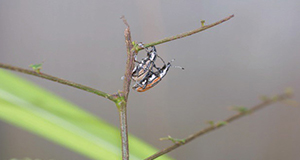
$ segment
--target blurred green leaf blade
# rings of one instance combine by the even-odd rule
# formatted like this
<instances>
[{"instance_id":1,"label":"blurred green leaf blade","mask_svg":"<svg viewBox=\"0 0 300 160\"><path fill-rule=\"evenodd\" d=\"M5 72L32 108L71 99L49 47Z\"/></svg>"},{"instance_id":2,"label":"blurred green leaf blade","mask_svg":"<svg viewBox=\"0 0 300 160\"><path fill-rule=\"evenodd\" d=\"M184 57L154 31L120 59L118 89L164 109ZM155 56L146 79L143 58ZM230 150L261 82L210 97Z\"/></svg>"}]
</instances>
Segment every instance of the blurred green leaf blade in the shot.
<instances>
[{"instance_id":1,"label":"blurred green leaf blade","mask_svg":"<svg viewBox=\"0 0 300 160\"><path fill-rule=\"evenodd\" d=\"M0 69L0 119L20 127L45 138L68 148L92 159L108 159L112 160L117 159L121 159L120 138L120 134L118 129L98 118L88 113L76 106L44 90L39 87L16 76L10 73ZM130 135L130 159L143 159L157 151L158 150ZM157 159L164 160L170 160L171 158L163 156Z\"/></svg>"}]
</instances>

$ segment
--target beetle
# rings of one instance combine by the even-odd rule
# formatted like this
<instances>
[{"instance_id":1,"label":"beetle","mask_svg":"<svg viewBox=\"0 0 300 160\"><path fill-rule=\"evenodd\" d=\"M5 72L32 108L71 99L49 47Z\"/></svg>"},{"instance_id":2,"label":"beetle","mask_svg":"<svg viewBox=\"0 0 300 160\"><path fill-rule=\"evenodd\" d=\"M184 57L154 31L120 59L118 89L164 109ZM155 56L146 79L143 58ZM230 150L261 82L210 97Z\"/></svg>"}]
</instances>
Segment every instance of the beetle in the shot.
<instances>
[{"instance_id":1,"label":"beetle","mask_svg":"<svg viewBox=\"0 0 300 160\"><path fill-rule=\"evenodd\" d=\"M171 62L175 60L173 58L172 60L163 66L164 67L158 68L159 69L155 72L151 71L150 70L147 74L144 78L144 79L140 81L141 82L135 84L132 88L138 92L143 92L148 90L158 84L165 76L169 70L169 69L171 66ZM175 66L176 68L180 68L184 70L185 69L179 66Z\"/></svg>"},{"instance_id":2,"label":"beetle","mask_svg":"<svg viewBox=\"0 0 300 160\"><path fill-rule=\"evenodd\" d=\"M135 61L137 64L132 71L132 79L137 83L142 80L144 79L144 77L149 73L147 72L153 71L154 67L157 70L161 69L159 68L155 65L155 62L157 57L165 64L164 60L157 54L155 46L152 46L151 49L146 48L144 47L142 43L137 44L141 47L146 49L147 55L147 57L142 59L141 61L137 61L136 55L135 57Z\"/></svg>"},{"instance_id":3,"label":"beetle","mask_svg":"<svg viewBox=\"0 0 300 160\"><path fill-rule=\"evenodd\" d=\"M155 67L156 69L155 63L154 63L156 59L157 55L156 49L154 45L149 51L146 47L147 57L143 59L139 62L139 60L138 62L135 56L135 62L139 63L134 67L134 69L132 71L132 79L137 82L137 81L141 81L147 74L150 71ZM143 43L139 43L138 45L144 48L146 48L141 44Z\"/></svg>"}]
</instances>

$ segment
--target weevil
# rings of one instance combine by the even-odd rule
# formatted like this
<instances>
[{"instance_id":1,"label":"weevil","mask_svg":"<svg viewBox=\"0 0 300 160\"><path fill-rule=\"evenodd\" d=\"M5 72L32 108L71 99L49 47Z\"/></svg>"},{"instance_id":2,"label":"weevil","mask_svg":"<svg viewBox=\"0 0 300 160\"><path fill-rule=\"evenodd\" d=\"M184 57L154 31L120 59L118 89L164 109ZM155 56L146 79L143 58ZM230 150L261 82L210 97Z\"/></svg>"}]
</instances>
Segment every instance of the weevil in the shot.
<instances>
[{"instance_id":1,"label":"weevil","mask_svg":"<svg viewBox=\"0 0 300 160\"><path fill-rule=\"evenodd\" d=\"M150 71L155 67L156 69L155 63L154 63L156 59L157 55L156 49L155 46L151 47L150 50L149 50L142 45L142 43L139 43L138 45L146 49L147 55L148 56L140 61L137 61L137 59L135 56L135 62L137 62L137 64L134 68L132 72L132 79L137 82L137 81L141 81L147 74Z\"/></svg>"},{"instance_id":2,"label":"weevil","mask_svg":"<svg viewBox=\"0 0 300 160\"><path fill-rule=\"evenodd\" d=\"M147 74L142 80L135 84L132 88L138 92L143 92L148 90L158 84L165 76L169 70L169 69L171 66L171 62L175 60L174 59L172 60L166 64L163 65L163 67L159 68L158 69L156 72L150 71ZM185 69L179 66L175 66L178 68Z\"/></svg>"}]
</instances>

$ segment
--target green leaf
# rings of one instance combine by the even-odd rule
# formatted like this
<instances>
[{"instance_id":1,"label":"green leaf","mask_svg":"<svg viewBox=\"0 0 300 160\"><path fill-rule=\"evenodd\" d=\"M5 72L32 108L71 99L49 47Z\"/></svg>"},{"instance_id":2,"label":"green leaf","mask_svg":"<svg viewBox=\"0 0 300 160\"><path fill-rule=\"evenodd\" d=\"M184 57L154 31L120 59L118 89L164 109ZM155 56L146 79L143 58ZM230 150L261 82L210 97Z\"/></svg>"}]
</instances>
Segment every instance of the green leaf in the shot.
<instances>
[{"instance_id":1,"label":"green leaf","mask_svg":"<svg viewBox=\"0 0 300 160\"><path fill-rule=\"evenodd\" d=\"M248 113L249 111L249 109L243 106L233 106L229 108L232 110L233 110L237 111L241 113Z\"/></svg>"},{"instance_id":2,"label":"green leaf","mask_svg":"<svg viewBox=\"0 0 300 160\"><path fill-rule=\"evenodd\" d=\"M183 144L187 141L184 139L178 139L174 138L169 135L167 136L169 137L164 137L159 139L162 141L163 140L169 140L173 142L174 143L179 143Z\"/></svg>"},{"instance_id":3,"label":"green leaf","mask_svg":"<svg viewBox=\"0 0 300 160\"><path fill-rule=\"evenodd\" d=\"M208 124L212 127L214 127L215 126L215 122L213 121L207 121Z\"/></svg>"},{"instance_id":4,"label":"green leaf","mask_svg":"<svg viewBox=\"0 0 300 160\"><path fill-rule=\"evenodd\" d=\"M121 159L121 140L119 130L100 119L72 104L45 90L10 73L0 69L0 119L31 132L86 156L92 159L117 160ZM143 159L158 151L158 150L131 135L129 136L130 144L130 160L138 160ZM169 160L172 158L165 156L163 156L157 159L164 160ZM112 106L103 106L98 109L104 109Z\"/></svg>"},{"instance_id":5,"label":"green leaf","mask_svg":"<svg viewBox=\"0 0 300 160\"><path fill-rule=\"evenodd\" d=\"M201 20L201 25L202 27L205 26L205 20Z\"/></svg>"},{"instance_id":6,"label":"green leaf","mask_svg":"<svg viewBox=\"0 0 300 160\"><path fill-rule=\"evenodd\" d=\"M216 123L216 126L219 127L225 125L227 125L229 123L225 121L220 121Z\"/></svg>"},{"instance_id":7,"label":"green leaf","mask_svg":"<svg viewBox=\"0 0 300 160\"><path fill-rule=\"evenodd\" d=\"M40 64L33 64L29 65L35 72L40 73L40 71L42 68L42 63Z\"/></svg>"}]
</instances>

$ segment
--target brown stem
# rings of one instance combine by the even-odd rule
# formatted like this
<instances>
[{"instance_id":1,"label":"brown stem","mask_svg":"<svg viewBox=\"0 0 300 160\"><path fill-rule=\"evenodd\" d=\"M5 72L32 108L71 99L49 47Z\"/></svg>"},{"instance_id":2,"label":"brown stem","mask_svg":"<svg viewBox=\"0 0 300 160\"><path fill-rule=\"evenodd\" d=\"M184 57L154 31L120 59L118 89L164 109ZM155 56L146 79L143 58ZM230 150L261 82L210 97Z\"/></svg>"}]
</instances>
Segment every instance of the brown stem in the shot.
<instances>
[{"instance_id":1,"label":"brown stem","mask_svg":"<svg viewBox=\"0 0 300 160\"><path fill-rule=\"evenodd\" d=\"M168 37L158 41L153 42L146 44L144 44L144 47L147 47L156 45L164 43L181 38L195 34L210 28L220 24L224 22L229 20L235 16L233 15L231 15L221 20L214 23L208 25L204 25L199 28L196 29L191 31L180 34L179 34L175 36ZM138 47L137 49L138 51L144 48Z\"/></svg>"},{"instance_id":2,"label":"brown stem","mask_svg":"<svg viewBox=\"0 0 300 160\"><path fill-rule=\"evenodd\" d=\"M123 88L124 97L126 102L127 102L128 96L130 89L130 85L131 81L132 71L134 67L134 54L136 54L134 50L132 50L133 46L131 38L131 35L130 28L124 16L121 17L124 23L127 27L124 32L125 40L127 51L127 57L126 68L124 77Z\"/></svg>"},{"instance_id":3,"label":"brown stem","mask_svg":"<svg viewBox=\"0 0 300 160\"><path fill-rule=\"evenodd\" d=\"M6 64L0 63L0 68L2 68L6 69L23 73L35 76L49 80L63 84L68 85L72 87L73 87L93 93L108 99L112 101L116 102L116 97L112 95L106 93L84 85L80 84L67 80L66 80L56 77L43 73L39 72L39 73L35 71L27 69L24 69L19 67L13 66Z\"/></svg>"},{"instance_id":4,"label":"brown stem","mask_svg":"<svg viewBox=\"0 0 300 160\"><path fill-rule=\"evenodd\" d=\"M132 50L133 46L131 38L131 35L130 28L124 16L121 17L121 18L127 27L124 32L125 40L127 51L127 57L126 68L124 78L122 96L124 97L124 101L118 106L117 104L119 110L120 124L122 143L122 159L125 160L129 160L129 155L128 136L127 117L127 106L128 96L130 89L131 78L132 72L134 65L134 56L135 52L136 51Z\"/></svg>"},{"instance_id":5,"label":"brown stem","mask_svg":"<svg viewBox=\"0 0 300 160\"><path fill-rule=\"evenodd\" d=\"M162 150L145 159L146 160L151 160L159 157L160 156L165 154L179 147L184 145L189 142L190 142L196 138L217 129L222 127L226 125L213 125L197 132L197 133L191 135L184 139L184 142L178 142L173 145ZM292 94L288 93L286 93L275 97L277 98L273 99L268 99L257 105L251 108L246 112L241 112L224 120L224 122L229 123L242 117L246 115L248 115L248 113L252 113L267 106L276 102L282 101L292 97Z\"/></svg>"},{"instance_id":6,"label":"brown stem","mask_svg":"<svg viewBox=\"0 0 300 160\"><path fill-rule=\"evenodd\" d=\"M122 160L129 160L129 147L128 143L129 143L128 139L128 135L127 118L127 109L126 102L123 106L122 104L121 107L119 109L120 128L122 144Z\"/></svg>"}]
</instances>

